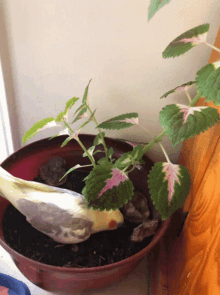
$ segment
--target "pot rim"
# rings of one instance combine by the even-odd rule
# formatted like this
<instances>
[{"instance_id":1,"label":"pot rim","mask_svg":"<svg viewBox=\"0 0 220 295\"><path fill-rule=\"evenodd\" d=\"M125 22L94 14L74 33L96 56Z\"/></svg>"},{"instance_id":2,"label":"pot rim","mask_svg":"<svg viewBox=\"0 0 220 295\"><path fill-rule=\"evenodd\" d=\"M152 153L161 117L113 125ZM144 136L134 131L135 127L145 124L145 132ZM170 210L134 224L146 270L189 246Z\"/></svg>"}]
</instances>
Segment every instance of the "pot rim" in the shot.
<instances>
[{"instance_id":1,"label":"pot rim","mask_svg":"<svg viewBox=\"0 0 220 295\"><path fill-rule=\"evenodd\" d=\"M31 259L17 252L3 241L0 236L0 244L6 251L10 253L15 260L17 256L19 259L24 260L30 263L36 265L40 269L44 269L54 271L62 269L63 272L80 273L93 272L109 270L113 268L116 268L128 263L133 260L137 258L141 259L157 244L166 231L170 223L172 214L166 221L162 221L159 229L153 237L152 241L148 245L148 246L143 249L135 254L127 258L120 261L109 264L108 265L92 267L78 268L54 266L42 263ZM34 144L42 142L50 138L49 137L31 143L26 145L10 155L10 156L0 164L4 166L5 162L12 161L15 153L21 152L25 149L34 145ZM96 135L88 134L79 134L80 137L86 136L90 137L94 137ZM105 137L111 140L118 140L109 137ZM6 200L9 204L11 203ZM126 143L128 146L130 145ZM4 198L0 196L2 198L5 200Z\"/></svg>"}]
</instances>

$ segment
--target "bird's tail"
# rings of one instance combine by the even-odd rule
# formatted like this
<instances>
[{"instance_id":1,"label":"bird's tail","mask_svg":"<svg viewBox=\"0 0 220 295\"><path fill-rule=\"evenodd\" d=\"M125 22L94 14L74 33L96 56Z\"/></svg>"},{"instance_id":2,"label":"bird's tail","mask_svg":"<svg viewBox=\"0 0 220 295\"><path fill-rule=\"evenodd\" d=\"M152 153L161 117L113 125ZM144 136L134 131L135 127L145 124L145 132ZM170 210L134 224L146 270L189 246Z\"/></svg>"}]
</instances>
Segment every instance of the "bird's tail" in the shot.
<instances>
[{"instance_id":1,"label":"bird's tail","mask_svg":"<svg viewBox=\"0 0 220 295\"><path fill-rule=\"evenodd\" d=\"M20 198L24 198L24 194L22 192L16 184L14 177L0 166L0 195L6 199L11 203L13 204L13 206L17 208L17 202Z\"/></svg>"},{"instance_id":2,"label":"bird's tail","mask_svg":"<svg viewBox=\"0 0 220 295\"><path fill-rule=\"evenodd\" d=\"M28 181L15 177L8 172L0 166L0 195L6 199L11 203L13 204L13 206L17 208L17 202L19 199L23 199L28 197L28 193L34 190L36 191L47 192L52 192L56 191L56 188L43 184L36 182L32 181Z\"/></svg>"},{"instance_id":3,"label":"bird's tail","mask_svg":"<svg viewBox=\"0 0 220 295\"><path fill-rule=\"evenodd\" d=\"M20 186L28 187L36 189L41 191L50 192L54 192L55 188L51 186L44 184L42 184L37 182L24 180L20 178L18 178L12 175L0 166L0 179L3 179L9 181L13 183L15 183Z\"/></svg>"}]
</instances>

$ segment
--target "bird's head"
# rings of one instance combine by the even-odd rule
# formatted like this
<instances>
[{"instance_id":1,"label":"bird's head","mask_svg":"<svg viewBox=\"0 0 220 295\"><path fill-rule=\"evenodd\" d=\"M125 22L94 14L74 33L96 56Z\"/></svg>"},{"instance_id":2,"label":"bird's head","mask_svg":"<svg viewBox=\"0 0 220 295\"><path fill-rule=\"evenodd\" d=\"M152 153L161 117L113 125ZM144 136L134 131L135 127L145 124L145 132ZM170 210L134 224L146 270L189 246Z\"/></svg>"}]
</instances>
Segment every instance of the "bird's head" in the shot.
<instances>
[{"instance_id":1,"label":"bird's head","mask_svg":"<svg viewBox=\"0 0 220 295\"><path fill-rule=\"evenodd\" d=\"M121 225L123 224L124 220L122 213L118 209L114 211L115 210L111 210L107 211L108 210L101 211L97 210L89 209L89 213L91 213L93 222L94 222L93 229L93 233L105 230L112 230L116 229Z\"/></svg>"}]
</instances>

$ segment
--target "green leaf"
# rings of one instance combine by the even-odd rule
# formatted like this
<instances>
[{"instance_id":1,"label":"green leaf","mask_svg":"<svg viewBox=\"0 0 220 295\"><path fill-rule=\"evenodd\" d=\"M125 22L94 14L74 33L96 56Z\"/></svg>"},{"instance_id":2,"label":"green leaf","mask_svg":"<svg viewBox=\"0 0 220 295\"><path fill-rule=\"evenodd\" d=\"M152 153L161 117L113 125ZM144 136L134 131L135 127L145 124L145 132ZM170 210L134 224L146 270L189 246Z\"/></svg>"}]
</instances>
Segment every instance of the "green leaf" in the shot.
<instances>
[{"instance_id":1,"label":"green leaf","mask_svg":"<svg viewBox=\"0 0 220 295\"><path fill-rule=\"evenodd\" d=\"M183 166L170 163L166 163L158 162L152 168L148 176L148 183L151 195L151 198L156 208L159 212L163 220L167 219L170 215L176 211L177 209L182 207L189 193L191 181L190 180L190 175L187 169Z\"/></svg>"},{"instance_id":2,"label":"green leaf","mask_svg":"<svg viewBox=\"0 0 220 295\"><path fill-rule=\"evenodd\" d=\"M50 137L49 140L53 140L52 139L60 136L61 135L57 134L55 135Z\"/></svg>"},{"instance_id":3,"label":"green leaf","mask_svg":"<svg viewBox=\"0 0 220 295\"><path fill-rule=\"evenodd\" d=\"M185 105L177 104L171 104L173 105L168 105L161 110L160 114L160 118L159 116L160 123L168 135L171 140L174 147L185 139L189 140L188 139L203 132L218 122L219 118L218 112L215 108L207 107L190 107Z\"/></svg>"},{"instance_id":4,"label":"green leaf","mask_svg":"<svg viewBox=\"0 0 220 295\"><path fill-rule=\"evenodd\" d=\"M86 106L87 105L83 103L83 104L80 105L77 109L74 114L78 113L80 110Z\"/></svg>"},{"instance_id":5,"label":"green leaf","mask_svg":"<svg viewBox=\"0 0 220 295\"><path fill-rule=\"evenodd\" d=\"M110 147L110 148L108 151L107 156L110 160L112 158L114 151L112 147Z\"/></svg>"},{"instance_id":6,"label":"green leaf","mask_svg":"<svg viewBox=\"0 0 220 295\"><path fill-rule=\"evenodd\" d=\"M55 120L56 122L60 122L64 120L65 112L60 112L57 116Z\"/></svg>"},{"instance_id":7,"label":"green leaf","mask_svg":"<svg viewBox=\"0 0 220 295\"><path fill-rule=\"evenodd\" d=\"M82 165L78 164L68 170L63 176L60 180L60 181L70 173L75 170L79 168L87 167L91 167L92 165L93 164L87 165Z\"/></svg>"},{"instance_id":8,"label":"green leaf","mask_svg":"<svg viewBox=\"0 0 220 295\"><path fill-rule=\"evenodd\" d=\"M85 87L85 91L83 97L83 104L87 104L88 98L87 100L88 94L89 86L92 80L91 78L86 88Z\"/></svg>"},{"instance_id":9,"label":"green leaf","mask_svg":"<svg viewBox=\"0 0 220 295\"><path fill-rule=\"evenodd\" d=\"M97 161L97 165L98 164L102 166L103 165L107 165L108 166L110 162L109 161L106 157L104 157L100 159Z\"/></svg>"},{"instance_id":10,"label":"green leaf","mask_svg":"<svg viewBox=\"0 0 220 295\"><path fill-rule=\"evenodd\" d=\"M148 10L148 21L153 17L156 12L166 4L167 4L171 1L169 0L151 0Z\"/></svg>"},{"instance_id":11,"label":"green leaf","mask_svg":"<svg viewBox=\"0 0 220 295\"><path fill-rule=\"evenodd\" d=\"M79 131L81 129L93 120L94 115L96 111L95 109L90 116L79 128Z\"/></svg>"},{"instance_id":12,"label":"green leaf","mask_svg":"<svg viewBox=\"0 0 220 295\"><path fill-rule=\"evenodd\" d=\"M139 161L140 161L145 153L143 150L143 146L144 147L142 143L139 144L133 148L132 154L134 162Z\"/></svg>"},{"instance_id":13,"label":"green leaf","mask_svg":"<svg viewBox=\"0 0 220 295\"><path fill-rule=\"evenodd\" d=\"M67 137L63 143L62 142L61 148L67 145L69 141L73 139L74 138L70 136L68 137Z\"/></svg>"},{"instance_id":14,"label":"green leaf","mask_svg":"<svg viewBox=\"0 0 220 295\"><path fill-rule=\"evenodd\" d=\"M22 144L23 144L28 140L37 134L38 132L43 130L49 128L53 127L58 126L53 117L51 117L39 121L32 126L25 134L22 139Z\"/></svg>"},{"instance_id":15,"label":"green leaf","mask_svg":"<svg viewBox=\"0 0 220 295\"><path fill-rule=\"evenodd\" d=\"M159 98L166 98L169 94L179 91L183 90L187 91L190 87L191 85L195 84L195 81L192 81L185 83L167 92Z\"/></svg>"},{"instance_id":16,"label":"green leaf","mask_svg":"<svg viewBox=\"0 0 220 295\"><path fill-rule=\"evenodd\" d=\"M183 54L188 51L195 46L206 42L206 37L207 33L209 30L209 24L204 24L199 26L198 26L187 31L182 34L173 40L166 48L162 53L163 57L163 58L167 58L179 56Z\"/></svg>"},{"instance_id":17,"label":"green leaf","mask_svg":"<svg viewBox=\"0 0 220 295\"><path fill-rule=\"evenodd\" d=\"M200 70L197 73L196 81L199 93L204 97L207 102L213 101L216 106L220 106L220 61L209 64L205 66Z\"/></svg>"},{"instance_id":18,"label":"green leaf","mask_svg":"<svg viewBox=\"0 0 220 295\"><path fill-rule=\"evenodd\" d=\"M102 164L95 166L91 172L86 178L86 184L82 192L86 199L89 207L92 207L93 209L106 210L115 210L121 207L130 200L132 199L133 193L134 188L132 183L123 171L115 168L110 163L102 162Z\"/></svg>"},{"instance_id":19,"label":"green leaf","mask_svg":"<svg viewBox=\"0 0 220 295\"><path fill-rule=\"evenodd\" d=\"M82 118L86 118L87 117L86 113L88 108L86 105L82 105L79 111L79 112L75 118L72 123L74 123L80 119Z\"/></svg>"},{"instance_id":20,"label":"green leaf","mask_svg":"<svg viewBox=\"0 0 220 295\"><path fill-rule=\"evenodd\" d=\"M55 121L58 122L62 121L64 120L66 115L67 115L67 113L71 108L79 99L80 98L75 97L71 98L71 99L67 101L66 106L64 111L59 113L58 116L57 116Z\"/></svg>"},{"instance_id":21,"label":"green leaf","mask_svg":"<svg viewBox=\"0 0 220 295\"><path fill-rule=\"evenodd\" d=\"M110 119L98 125L97 128L110 129L110 130L115 129L119 130L122 129L130 127L136 124L138 124L138 114L133 112L134 113L129 113L117 116Z\"/></svg>"},{"instance_id":22,"label":"green leaf","mask_svg":"<svg viewBox=\"0 0 220 295\"><path fill-rule=\"evenodd\" d=\"M117 159L114 165L114 167L116 167L119 169L123 169L130 166L130 165L139 163L139 162L142 158L144 154L142 146L139 144L138 146L134 147L132 151L130 152L124 153L121 157Z\"/></svg>"},{"instance_id":23,"label":"green leaf","mask_svg":"<svg viewBox=\"0 0 220 295\"><path fill-rule=\"evenodd\" d=\"M102 144L102 136L104 138L105 137L105 133L103 132L102 131L100 135L100 133L97 134L94 140L93 145L96 146L100 144Z\"/></svg>"},{"instance_id":24,"label":"green leaf","mask_svg":"<svg viewBox=\"0 0 220 295\"><path fill-rule=\"evenodd\" d=\"M95 146L91 146L91 147L87 149L88 153L92 156L95 148ZM83 157L87 157L87 155L84 151L83 156Z\"/></svg>"},{"instance_id":25,"label":"green leaf","mask_svg":"<svg viewBox=\"0 0 220 295\"><path fill-rule=\"evenodd\" d=\"M64 110L65 114L71 109L71 107L80 99L78 97L74 97L72 98L68 101L67 101L65 109L65 112Z\"/></svg>"},{"instance_id":26,"label":"green leaf","mask_svg":"<svg viewBox=\"0 0 220 295\"><path fill-rule=\"evenodd\" d=\"M126 167L130 167L128 166L132 165L133 161L133 157L132 152L126 152L128 153L124 153L120 158L118 158L114 164L114 168L115 167L119 169L124 169Z\"/></svg>"}]
</instances>

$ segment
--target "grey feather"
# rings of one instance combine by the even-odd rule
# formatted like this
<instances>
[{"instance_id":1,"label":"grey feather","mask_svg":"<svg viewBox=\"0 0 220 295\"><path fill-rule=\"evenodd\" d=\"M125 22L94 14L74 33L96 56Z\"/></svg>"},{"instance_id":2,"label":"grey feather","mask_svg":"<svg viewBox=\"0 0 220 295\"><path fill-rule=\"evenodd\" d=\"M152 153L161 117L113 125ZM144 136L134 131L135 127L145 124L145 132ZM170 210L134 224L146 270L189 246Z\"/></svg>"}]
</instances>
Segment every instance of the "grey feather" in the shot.
<instances>
[{"instance_id":1,"label":"grey feather","mask_svg":"<svg viewBox=\"0 0 220 295\"><path fill-rule=\"evenodd\" d=\"M20 211L26 216L28 222L34 227L38 230L52 237L62 236L63 231L63 238L69 238L69 234L70 235L81 241L86 240L90 236L93 223L92 221L86 218L81 218L75 217L66 211L51 203L39 202L41 203L36 203L30 200L24 199L20 199L18 202L18 207Z\"/></svg>"}]
</instances>

